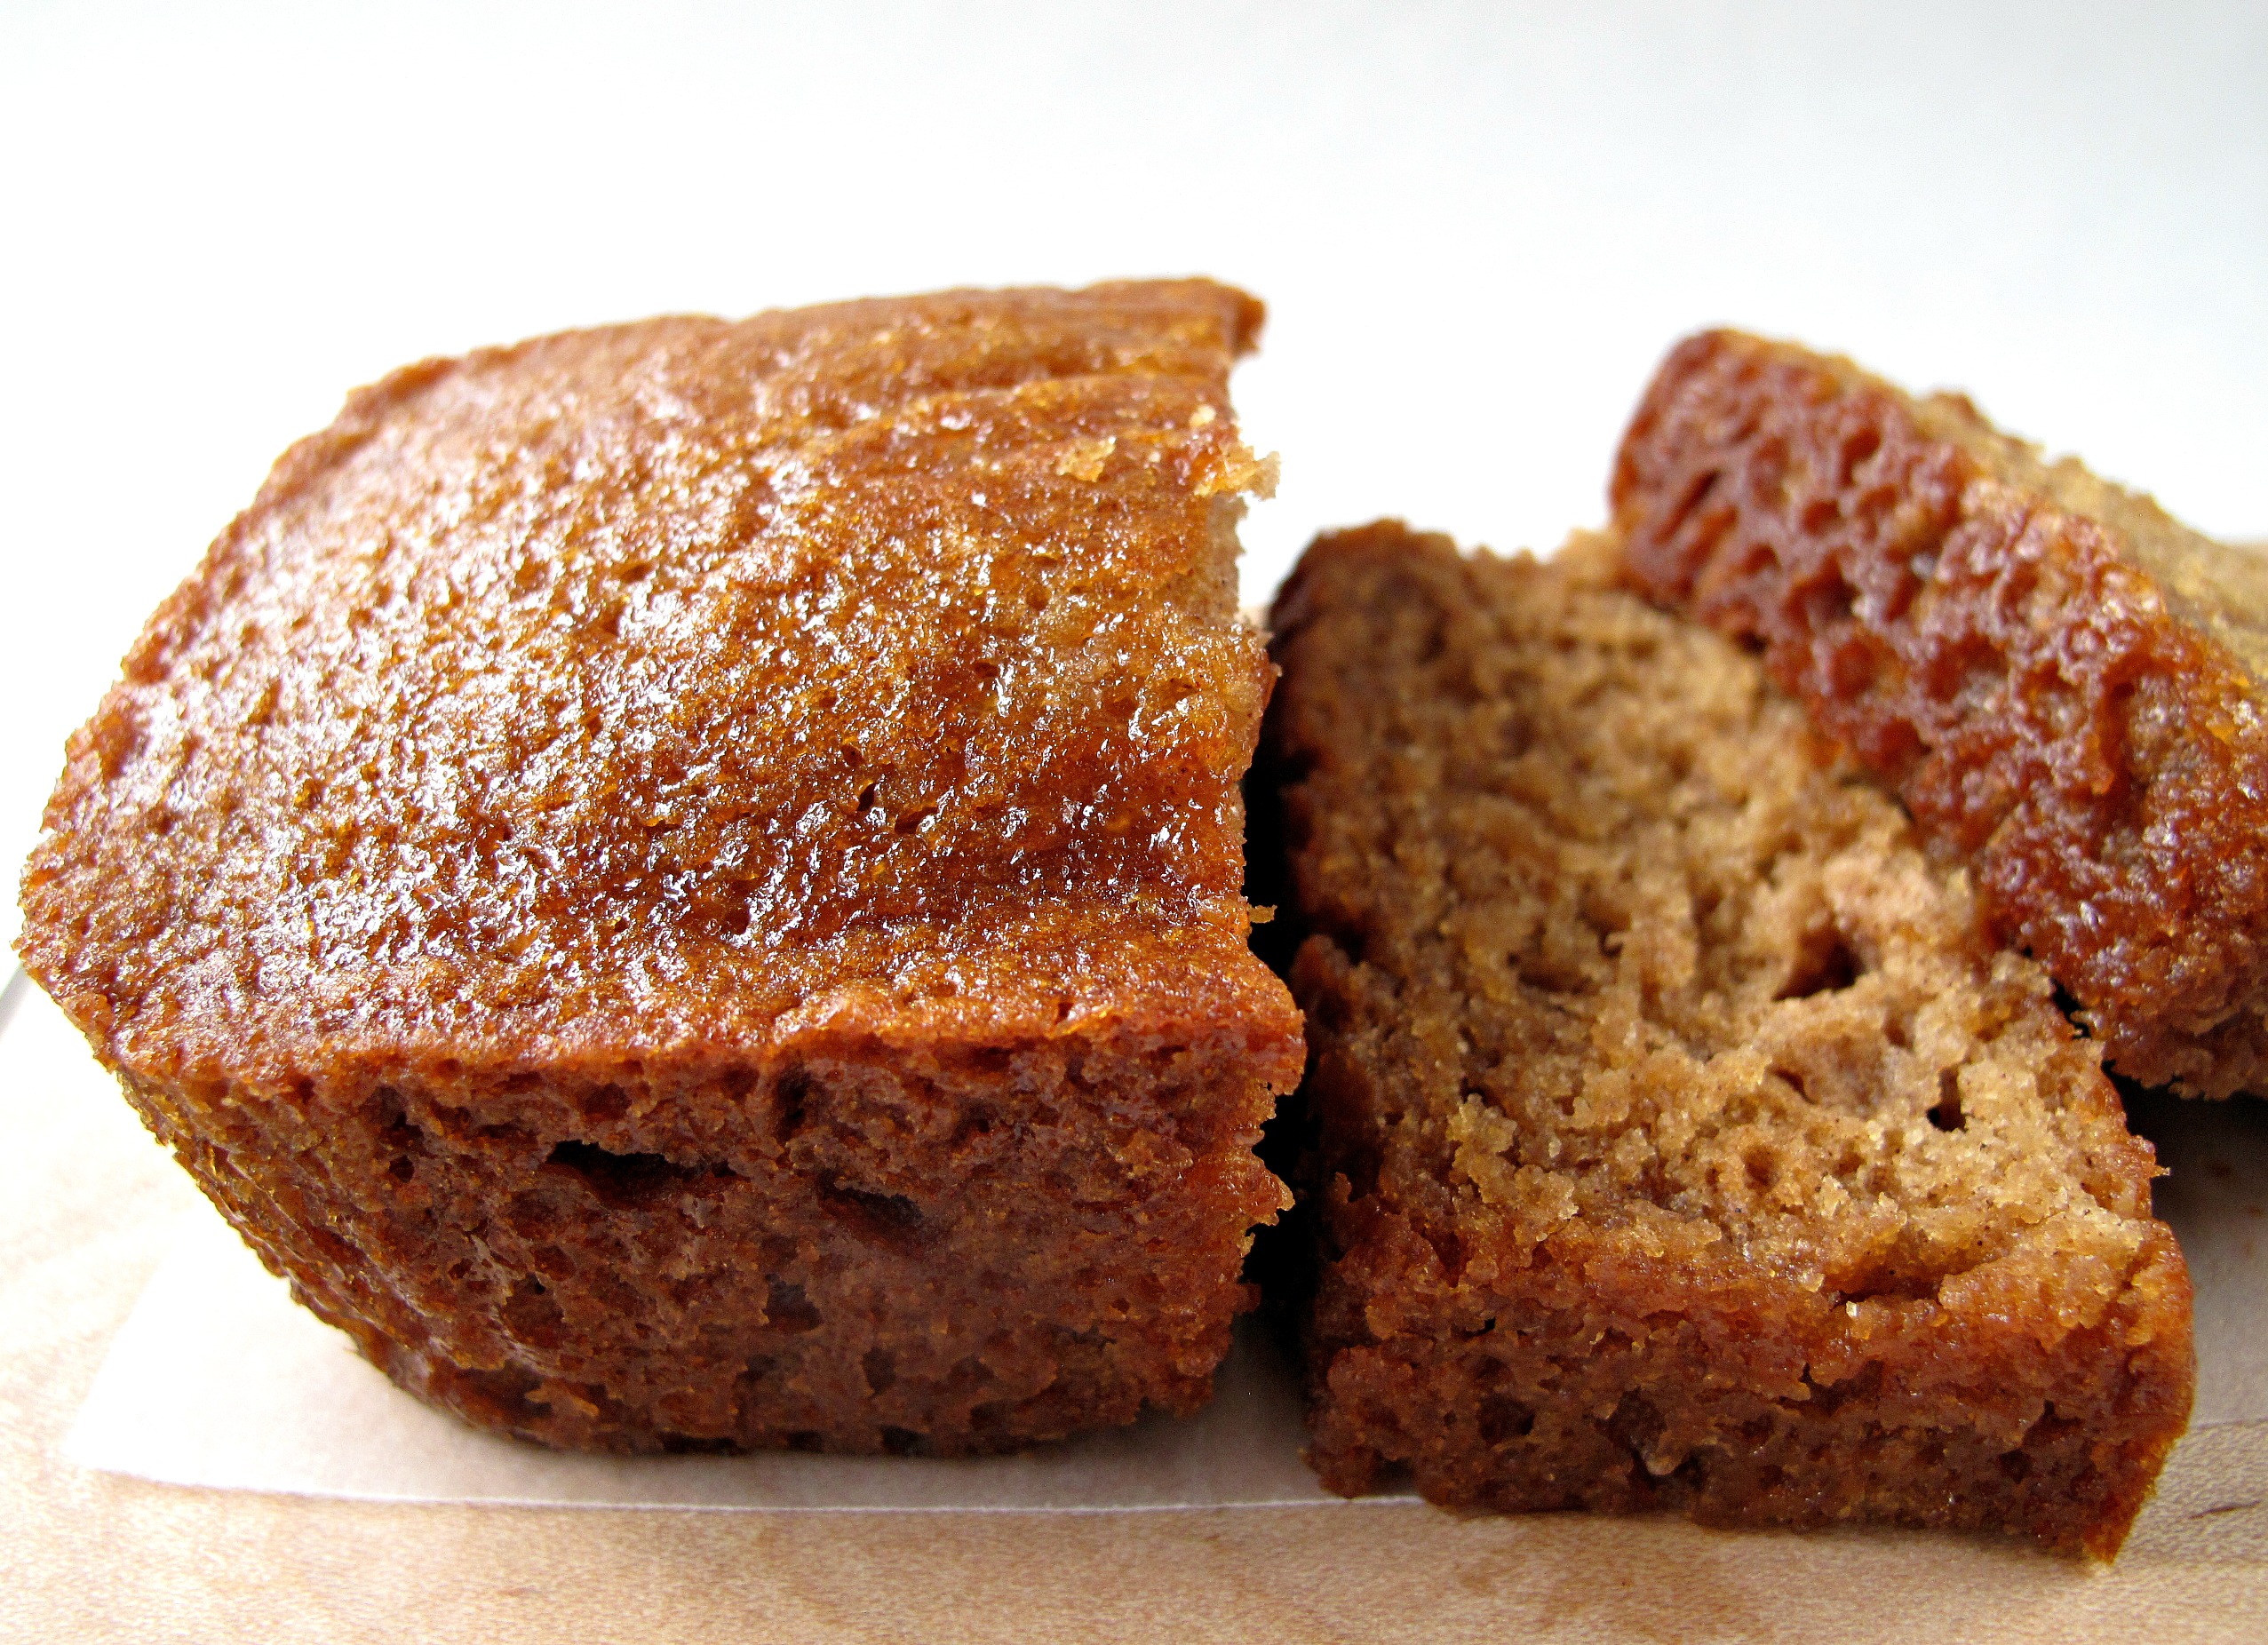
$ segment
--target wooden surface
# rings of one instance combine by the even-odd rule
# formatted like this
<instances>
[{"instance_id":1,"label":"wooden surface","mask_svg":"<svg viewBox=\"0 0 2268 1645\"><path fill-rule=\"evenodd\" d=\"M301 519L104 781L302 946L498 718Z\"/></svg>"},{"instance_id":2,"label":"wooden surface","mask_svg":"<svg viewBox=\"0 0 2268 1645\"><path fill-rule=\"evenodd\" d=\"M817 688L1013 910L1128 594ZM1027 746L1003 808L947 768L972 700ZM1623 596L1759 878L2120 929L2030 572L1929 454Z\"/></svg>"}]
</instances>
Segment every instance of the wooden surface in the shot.
<instances>
[{"instance_id":1,"label":"wooden surface","mask_svg":"<svg viewBox=\"0 0 2268 1645\"><path fill-rule=\"evenodd\" d=\"M937 1641L1134 1639L1381 1641L1488 1637L1581 1640L2268 1640L2268 1429L2223 1427L2191 1436L2115 1568L2094 1570L1998 1542L1880 1531L1807 1536L1710 1531L1665 1520L1459 1519L1423 1507L1363 1507L1079 1514L760 1514L406 1506L183 1490L89 1472L60 1459L59 1446L108 1344L195 1191L99 1080L43 1076L70 1032L42 997L17 987L0 1038L0 1636L12 1640L691 1640Z\"/></svg>"}]
</instances>

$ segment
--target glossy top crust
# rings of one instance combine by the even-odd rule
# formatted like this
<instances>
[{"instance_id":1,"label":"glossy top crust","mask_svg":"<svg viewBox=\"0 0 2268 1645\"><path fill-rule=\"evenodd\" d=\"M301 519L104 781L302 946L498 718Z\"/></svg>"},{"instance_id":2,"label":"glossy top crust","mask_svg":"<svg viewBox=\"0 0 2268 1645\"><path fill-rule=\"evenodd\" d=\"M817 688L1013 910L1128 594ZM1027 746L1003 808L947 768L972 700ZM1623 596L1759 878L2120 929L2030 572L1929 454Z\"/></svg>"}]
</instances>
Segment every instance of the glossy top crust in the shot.
<instances>
[{"instance_id":1,"label":"glossy top crust","mask_svg":"<svg viewBox=\"0 0 2268 1645\"><path fill-rule=\"evenodd\" d=\"M1254 298L1198 281L870 300L728 322L685 316L576 332L410 367L354 394L332 427L295 447L146 630L98 715L76 735L24 884L28 966L117 1059L164 1077L284 1076L314 1055L532 1057L830 1032L922 1041L1228 1017L1291 1032L1290 1003L1245 950L1239 788L1270 677L1261 644L1235 616L1235 499L1268 478L1235 433L1226 379L1262 321Z\"/></svg>"},{"instance_id":2,"label":"glossy top crust","mask_svg":"<svg viewBox=\"0 0 2268 1645\"><path fill-rule=\"evenodd\" d=\"M1611 489L1629 576L1644 592L1760 645L1771 675L1896 788L1914 815L1971 861L2000 935L2034 954L2074 998L2121 1073L2204 1095L2268 1087L2268 557L2206 540L2139 497L1998 433L1960 395L1914 399L1842 360L1729 331L1691 338L1667 359L1626 434Z\"/></svg>"}]
</instances>

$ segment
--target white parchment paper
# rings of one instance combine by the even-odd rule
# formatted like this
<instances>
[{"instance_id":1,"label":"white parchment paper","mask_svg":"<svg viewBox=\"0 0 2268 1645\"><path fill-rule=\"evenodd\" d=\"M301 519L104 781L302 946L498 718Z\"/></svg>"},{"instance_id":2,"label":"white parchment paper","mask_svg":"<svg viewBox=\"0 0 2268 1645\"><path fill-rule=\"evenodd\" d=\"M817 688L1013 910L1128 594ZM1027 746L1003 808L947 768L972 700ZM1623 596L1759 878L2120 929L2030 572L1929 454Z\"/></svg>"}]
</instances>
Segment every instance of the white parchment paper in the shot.
<instances>
[{"instance_id":1,"label":"white parchment paper","mask_svg":"<svg viewBox=\"0 0 2268 1645\"><path fill-rule=\"evenodd\" d=\"M966 1460L776 1455L626 1458L562 1455L474 1431L413 1401L354 1354L345 1337L306 1315L213 1212L185 1217L175 1245L118 1335L64 1448L70 1459L92 1467L179 1484L387 1500L724 1509L1097 1511L1339 1503L1318 1487L1300 1457L1303 1436L1293 1373L1259 1330L1247 1328L1219 1376L1216 1400L1194 1419L1149 1418L1132 1427L1015 1457ZM2137 1126L2153 1136L2172 1174L2160 1186L2159 1211L2175 1227L2194 1275L2200 1379L2192 1429L2268 1420L2268 1102L2208 1104L2147 1098L2136 1106ZM0 1080L40 1080L57 1102L122 1101L59 1013L34 996L0 1029Z\"/></svg>"}]
</instances>

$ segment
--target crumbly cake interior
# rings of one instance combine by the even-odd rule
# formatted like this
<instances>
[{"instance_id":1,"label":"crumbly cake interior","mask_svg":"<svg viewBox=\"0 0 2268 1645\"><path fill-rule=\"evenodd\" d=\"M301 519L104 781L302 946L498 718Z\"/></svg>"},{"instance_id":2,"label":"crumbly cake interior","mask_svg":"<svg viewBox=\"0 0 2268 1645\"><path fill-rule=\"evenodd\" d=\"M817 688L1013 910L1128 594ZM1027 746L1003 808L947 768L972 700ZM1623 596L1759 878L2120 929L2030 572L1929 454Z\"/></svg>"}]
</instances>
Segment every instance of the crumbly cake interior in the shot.
<instances>
[{"instance_id":1,"label":"crumbly cake interior","mask_svg":"<svg viewBox=\"0 0 2268 1645\"><path fill-rule=\"evenodd\" d=\"M1311 1330L1317 1466L1347 1491L1401 1464L1436 1501L1505 1507L1683 1506L1709 1517L1810 1522L1859 1517L2025 1528L2054 1545L2114 1548L2188 1409L2187 1281L2169 1233L2149 1217L2150 1147L2129 1134L2092 1048L2072 1034L2039 967L1984 939L1964 876L1931 866L1905 815L1730 643L1612 589L1617 546L1580 538L1552 564L1460 558L1447 542L1384 525L1319 541L1277 604L1276 649L1285 671L1268 732L1304 942L1291 974L1310 1024L1309 1185L1325 1224Z\"/></svg>"},{"instance_id":2,"label":"crumbly cake interior","mask_svg":"<svg viewBox=\"0 0 2268 1645\"><path fill-rule=\"evenodd\" d=\"M2268 559L2189 532L2152 504L1999 433L1958 395L1916 401L1844 361L1738 333L1715 331L1679 344L1651 385L1619 452L1611 491L1629 578L1647 596L1761 647L1768 672L1896 791L1923 827L1968 861L1995 934L2035 957L2069 993L2121 1075L2208 1097L2268 1087L2268 879L2257 869L2268 807Z\"/></svg>"},{"instance_id":3,"label":"crumbly cake interior","mask_svg":"<svg viewBox=\"0 0 2268 1645\"><path fill-rule=\"evenodd\" d=\"M24 958L249 1242L404 1383L481 1422L559 1444L632 1450L793 1444L853 1450L990 1450L1202 1401L1248 1291L1237 1275L1250 1229L1285 1200L1251 1145L1300 1064L1297 1013L1246 944L1240 788L1269 683L1263 643L1234 611L1237 498L1268 477L1237 436L1226 382L1261 323L1256 300L1206 282L879 299L731 322L685 316L562 335L397 371L291 452L145 632L94 719L77 735L24 881Z\"/></svg>"}]
</instances>

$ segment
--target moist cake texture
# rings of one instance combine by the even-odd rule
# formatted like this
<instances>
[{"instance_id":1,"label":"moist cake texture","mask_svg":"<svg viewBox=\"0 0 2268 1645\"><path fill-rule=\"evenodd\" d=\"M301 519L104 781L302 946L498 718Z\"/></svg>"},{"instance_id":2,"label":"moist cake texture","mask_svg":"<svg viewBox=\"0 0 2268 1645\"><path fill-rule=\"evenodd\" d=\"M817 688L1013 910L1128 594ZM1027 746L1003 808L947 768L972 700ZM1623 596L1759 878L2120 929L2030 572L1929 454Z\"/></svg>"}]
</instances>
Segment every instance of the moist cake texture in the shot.
<instances>
[{"instance_id":1,"label":"moist cake texture","mask_svg":"<svg viewBox=\"0 0 2268 1645\"><path fill-rule=\"evenodd\" d=\"M1225 385L1262 314L1242 292L1191 281L875 300L729 322L679 317L563 335L409 368L353 396L332 427L294 448L145 632L69 759L23 881L23 957L221 1210L305 1301L407 1387L476 1422L562 1446L989 1450L1201 1403L1248 1291L1237 1275L1250 1231L1288 1199L1251 1147L1301 1057L1295 1010L1246 945L1240 794L1271 672L1234 604L1237 497L1267 477L1237 438Z\"/></svg>"},{"instance_id":2,"label":"moist cake texture","mask_svg":"<svg viewBox=\"0 0 2268 1645\"><path fill-rule=\"evenodd\" d=\"M1552 563L1460 557L1450 542L1388 523L1322 538L1309 550L1274 610L1282 680L1264 735L1304 936L1291 976L1309 1023L1304 1180L1320 1228L1308 1324L1314 1465L1331 1488L1355 1495L1399 1467L1436 1503L1504 1510L1679 1508L1711 1521L1813 1524L1853 1520L2020 1530L2057 1548L2113 1554L2187 1417L2193 1379L2188 1275L2169 1229L2150 1217L2151 1148L2129 1133L2095 1047L2071 1031L2039 966L1985 936L1963 872L1931 864L1906 818L1732 643L1614 588L1616 546L1580 538Z\"/></svg>"},{"instance_id":3,"label":"moist cake texture","mask_svg":"<svg viewBox=\"0 0 2268 1645\"><path fill-rule=\"evenodd\" d=\"M2121 1074L2202 1096L2268 1091L2268 553L2209 542L2138 497L1997 433L1959 395L1914 400L1842 361L1732 332L1691 338L1667 360L1625 435L1611 488L1632 582L1650 596L1760 646L1773 677L1895 788L1915 817L1970 861L1996 931L2038 958L2071 995Z\"/></svg>"}]
</instances>

